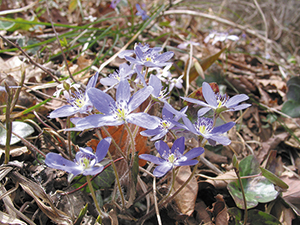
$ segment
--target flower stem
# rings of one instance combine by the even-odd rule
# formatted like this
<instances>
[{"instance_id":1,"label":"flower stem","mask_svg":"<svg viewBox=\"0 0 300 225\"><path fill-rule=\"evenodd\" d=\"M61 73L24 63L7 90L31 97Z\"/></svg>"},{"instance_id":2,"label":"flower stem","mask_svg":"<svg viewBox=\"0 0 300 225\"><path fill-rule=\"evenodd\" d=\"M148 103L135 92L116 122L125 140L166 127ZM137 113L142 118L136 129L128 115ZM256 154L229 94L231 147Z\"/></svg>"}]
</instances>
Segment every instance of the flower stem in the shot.
<instances>
[{"instance_id":1,"label":"flower stem","mask_svg":"<svg viewBox=\"0 0 300 225\"><path fill-rule=\"evenodd\" d=\"M116 166L112 157L112 156L108 150L107 154L109 157L111 161L111 162L114 172L116 179L117 184L120 194L123 208L124 206L125 208L125 200L122 190L119 177L118 174ZM107 136L109 133L109 135L112 139L113 143L119 148L122 153L123 153L119 146L116 143L107 130L103 127L102 128L107 132ZM102 140L102 138L100 134L99 130L96 130L96 133L99 139Z\"/></svg>"},{"instance_id":2,"label":"flower stem","mask_svg":"<svg viewBox=\"0 0 300 225\"><path fill-rule=\"evenodd\" d=\"M189 88L190 79L189 74L190 76L190 71L192 64L192 60L193 56L192 58L193 52L193 46L191 43L190 45L189 59L188 66L186 72L186 89L185 96L189 95L188 94Z\"/></svg>"},{"instance_id":3,"label":"flower stem","mask_svg":"<svg viewBox=\"0 0 300 225\"><path fill-rule=\"evenodd\" d=\"M12 94L10 89L6 82L4 84L6 89L7 95L6 113L6 137L5 154L5 159L4 164L6 164L9 162L10 154L10 145L12 130L12 123L10 119L10 111L12 99Z\"/></svg>"},{"instance_id":4,"label":"flower stem","mask_svg":"<svg viewBox=\"0 0 300 225\"><path fill-rule=\"evenodd\" d=\"M158 222L159 225L162 225L161 218L159 212L159 210L157 202L156 193L156 177L154 177L153 182L153 196L154 200L155 208L156 213Z\"/></svg>"},{"instance_id":5,"label":"flower stem","mask_svg":"<svg viewBox=\"0 0 300 225\"><path fill-rule=\"evenodd\" d=\"M130 135L131 145L132 153L130 165L131 166L133 165L135 152L135 143L133 135L130 128L127 123L124 123L127 130L129 137ZM129 158L129 150L127 153L127 157Z\"/></svg>"},{"instance_id":6,"label":"flower stem","mask_svg":"<svg viewBox=\"0 0 300 225\"><path fill-rule=\"evenodd\" d=\"M67 144L68 148L68 151L70 160L74 159L73 158L72 156L71 139L71 131L67 131L67 139L68 143L67 141L68 145ZM68 116L67 119L67 128L70 128L71 124L70 120L70 116Z\"/></svg>"},{"instance_id":7,"label":"flower stem","mask_svg":"<svg viewBox=\"0 0 300 225\"><path fill-rule=\"evenodd\" d=\"M91 179L91 175L90 175L86 176L86 177L89 189L91 193L92 197L97 209L98 213L99 213L100 223L102 223L102 217L101 219L102 213L100 207L96 198L96 197L93 186L92 187Z\"/></svg>"},{"instance_id":8,"label":"flower stem","mask_svg":"<svg viewBox=\"0 0 300 225\"><path fill-rule=\"evenodd\" d=\"M232 163L233 162L235 172L238 178L238 181L240 185L243 199L244 205L244 211L245 209L244 216L244 225L248 224L247 223L248 216L247 203L245 193L242 182L239 170L239 165L235 154L233 157Z\"/></svg>"}]
</instances>

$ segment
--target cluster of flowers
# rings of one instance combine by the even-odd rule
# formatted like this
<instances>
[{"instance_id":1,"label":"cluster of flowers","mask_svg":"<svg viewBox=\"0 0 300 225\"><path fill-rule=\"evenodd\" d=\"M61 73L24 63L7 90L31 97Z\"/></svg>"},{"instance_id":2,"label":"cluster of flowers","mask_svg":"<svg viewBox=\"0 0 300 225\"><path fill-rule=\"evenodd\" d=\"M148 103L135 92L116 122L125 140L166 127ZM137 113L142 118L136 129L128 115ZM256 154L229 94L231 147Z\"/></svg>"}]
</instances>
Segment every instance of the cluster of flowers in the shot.
<instances>
[{"instance_id":1,"label":"cluster of flowers","mask_svg":"<svg viewBox=\"0 0 300 225\"><path fill-rule=\"evenodd\" d=\"M98 79L98 74L92 77L88 83L85 92L80 91L80 86L67 82L60 86L55 96L59 96L62 92L70 104L57 109L50 113L49 118L55 118L81 114L82 116L71 118L76 127L67 129L81 131L87 129L100 128L104 126L117 126L130 123L146 129L140 135L151 137L151 141L156 141L155 146L161 158L150 154L141 154L140 158L159 165L153 171L154 176L161 177L176 166L196 165L199 161L194 159L205 151L202 147L193 148L184 154L185 148L185 142L184 137L177 138L170 149L167 144L161 140L166 134L174 129L182 129L193 133L205 140L211 145L221 144L226 145L230 144L230 140L224 134L234 126L235 122L229 122L219 126L215 126L216 119L222 112L246 109L251 104L239 104L243 101L247 100L248 96L240 94L230 98L225 94L215 93L207 82L203 82L202 91L206 102L182 96L183 100L202 106L198 112L197 122L190 121L186 114L188 107L185 107L179 111L173 108L167 97L175 86L181 88L179 78L173 78L169 70L171 66L170 60L173 56L174 52L167 52L161 53L163 49L159 47L150 48L147 44L136 44L133 50L127 50L121 53L118 57L125 58L129 63L120 64L119 70L105 78L100 78L100 83L108 88L103 91L95 87ZM100 163L106 156L111 139L107 138L100 142L95 153L89 148L79 148L74 161L70 161L55 153L47 154L45 162L47 166L63 170L73 174L94 175L100 173L103 169ZM152 98L149 105L154 101L159 101L163 106L161 118L148 114L149 106L144 112L136 112L136 110L148 97ZM116 88L116 94L115 99L106 91ZM213 117L204 117L211 109ZM151 71L156 71L152 73L149 77L148 75Z\"/></svg>"}]
</instances>

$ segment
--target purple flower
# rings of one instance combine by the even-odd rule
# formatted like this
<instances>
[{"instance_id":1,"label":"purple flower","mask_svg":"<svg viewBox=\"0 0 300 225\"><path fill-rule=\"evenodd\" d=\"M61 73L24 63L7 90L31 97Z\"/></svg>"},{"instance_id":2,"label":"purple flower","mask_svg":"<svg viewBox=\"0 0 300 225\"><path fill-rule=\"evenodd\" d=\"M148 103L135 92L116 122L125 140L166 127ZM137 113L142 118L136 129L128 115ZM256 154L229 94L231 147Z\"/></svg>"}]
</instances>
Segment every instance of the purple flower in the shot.
<instances>
[{"instance_id":1,"label":"purple flower","mask_svg":"<svg viewBox=\"0 0 300 225\"><path fill-rule=\"evenodd\" d=\"M70 93L70 90L64 92L64 94L67 100L70 105L65 105L51 112L49 116L50 118L65 117L73 115L77 113L80 113L85 114L89 112L93 109L93 106L89 99L88 94L87 96L87 91L95 86L97 82L98 77L98 73L96 73L89 81L87 85L85 93L83 93L79 90L77 89L76 88L74 93Z\"/></svg>"},{"instance_id":2,"label":"purple flower","mask_svg":"<svg viewBox=\"0 0 300 225\"><path fill-rule=\"evenodd\" d=\"M130 62L132 64L144 66L149 67L163 67L169 64L170 64L170 62L166 62L173 57L174 53L172 52L167 52L160 54L162 50L162 48L158 47L151 48L147 45L137 44L139 45L135 45L134 50L135 55L136 53L136 58L131 57L128 52L121 56L124 56L126 60Z\"/></svg>"},{"instance_id":3,"label":"purple flower","mask_svg":"<svg viewBox=\"0 0 300 225\"><path fill-rule=\"evenodd\" d=\"M121 0L112 0L110 7L114 9L115 9L118 4L120 1Z\"/></svg>"},{"instance_id":4,"label":"purple flower","mask_svg":"<svg viewBox=\"0 0 300 225\"><path fill-rule=\"evenodd\" d=\"M169 130L174 129L186 128L184 126L178 122L177 121L183 116L185 116L185 112L187 111L187 107L184 108L179 112L174 109L172 111L174 112L175 110L175 115L174 117L174 113L170 112L167 108L169 108L166 104L162 111L162 119L160 119L160 123L158 125L155 129L149 129L141 132L139 133L143 136L155 136L150 140L153 141L157 140L165 136Z\"/></svg>"},{"instance_id":5,"label":"purple flower","mask_svg":"<svg viewBox=\"0 0 300 225\"><path fill-rule=\"evenodd\" d=\"M185 125L186 125L186 129L193 133L206 139L210 144L214 146L217 142L223 145L228 145L231 143L230 139L225 136L223 136L223 132L224 133L231 129L235 124L234 122L230 122L216 127L213 126L213 119L204 117L198 117L198 119L193 125L192 122L186 117L182 117Z\"/></svg>"},{"instance_id":6,"label":"purple flower","mask_svg":"<svg viewBox=\"0 0 300 225\"><path fill-rule=\"evenodd\" d=\"M112 97L106 93L100 90L95 88L91 88L88 92L88 96L95 107L101 114L96 114L88 116L78 121L75 128L76 130L80 130L99 127L104 126L117 126L126 123L132 123L139 126L144 128L151 129L155 128L159 122L159 118L152 116L142 112L136 113L132 113L135 109L141 105L150 95L154 88L148 86L140 90L130 97L130 86L127 80L121 80L116 92L116 102Z\"/></svg>"},{"instance_id":7,"label":"purple flower","mask_svg":"<svg viewBox=\"0 0 300 225\"><path fill-rule=\"evenodd\" d=\"M169 94L167 92L166 94L166 89L162 90L163 86L162 87L161 80L156 76L151 74L149 80L149 86L153 87L153 91L151 95L155 98L162 101L165 101L165 97Z\"/></svg>"},{"instance_id":8,"label":"purple flower","mask_svg":"<svg viewBox=\"0 0 300 225\"><path fill-rule=\"evenodd\" d=\"M136 4L136 8L138 12L136 14L137 16L141 16L142 18L142 20L146 20L150 17L147 15L147 12L141 8L139 4ZM143 9L145 7L144 3L143 5Z\"/></svg>"},{"instance_id":9,"label":"purple flower","mask_svg":"<svg viewBox=\"0 0 300 225\"><path fill-rule=\"evenodd\" d=\"M229 98L226 94L222 95L219 93L215 94L214 92L208 83L204 82L203 83L202 88L203 96L207 103L204 102L196 99L184 97L181 98L189 102L203 106L198 112L198 117L203 115L209 111L209 110L213 109L216 115L218 115L223 112L226 111L236 111L244 109L252 105L250 104L245 104L237 105L241 102L249 99L248 95L242 94L236 95L231 98Z\"/></svg>"},{"instance_id":10,"label":"purple flower","mask_svg":"<svg viewBox=\"0 0 300 225\"><path fill-rule=\"evenodd\" d=\"M122 80L129 79L135 72L130 65L124 63L119 66L119 70L115 71L114 73L109 75L108 77L100 79L100 83L106 86L113 87L117 87L117 84Z\"/></svg>"},{"instance_id":11,"label":"purple flower","mask_svg":"<svg viewBox=\"0 0 300 225\"><path fill-rule=\"evenodd\" d=\"M185 142L184 137L180 137L174 141L172 148L170 150L166 143L162 141L158 141L154 144L158 152L162 158L157 157L149 154L142 154L139 156L140 158L154 163L159 165L153 170L153 175L157 177L161 177L163 176L169 171L175 167L173 166L185 166L196 165L198 162L198 160L191 160L196 157L197 157L203 153L204 149L201 147L194 148L190 150L185 154L183 154L183 153L185 149Z\"/></svg>"},{"instance_id":12,"label":"purple flower","mask_svg":"<svg viewBox=\"0 0 300 225\"><path fill-rule=\"evenodd\" d=\"M79 148L79 150L76 154L74 161L67 160L60 155L56 153L49 153L46 155L45 164L49 167L57 169L63 170L74 175L74 177L80 174L86 175L95 175L101 172L105 167L99 164L103 160L106 155L111 142L111 138L106 138L101 140L98 145L95 153L94 154L92 148L88 147L84 148Z\"/></svg>"}]
</instances>

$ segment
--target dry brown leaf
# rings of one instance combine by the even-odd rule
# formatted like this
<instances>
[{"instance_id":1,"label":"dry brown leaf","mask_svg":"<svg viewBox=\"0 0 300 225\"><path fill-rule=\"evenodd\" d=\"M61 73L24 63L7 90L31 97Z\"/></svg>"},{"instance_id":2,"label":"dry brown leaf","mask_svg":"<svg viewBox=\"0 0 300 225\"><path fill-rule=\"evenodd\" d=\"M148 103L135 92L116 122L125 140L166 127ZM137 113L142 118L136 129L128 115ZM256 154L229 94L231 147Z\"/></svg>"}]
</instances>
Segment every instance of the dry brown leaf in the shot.
<instances>
[{"instance_id":1,"label":"dry brown leaf","mask_svg":"<svg viewBox=\"0 0 300 225\"><path fill-rule=\"evenodd\" d=\"M209 183L213 185L216 189L226 189L227 186L229 182L230 182L237 179L236 172L235 174L234 169L223 174L218 175L218 176L213 179L208 179L202 182L204 182Z\"/></svg>"},{"instance_id":2,"label":"dry brown leaf","mask_svg":"<svg viewBox=\"0 0 300 225\"><path fill-rule=\"evenodd\" d=\"M286 132L284 132L270 138L266 141L261 143L261 147L258 151L256 156L259 162L261 163L269 153L270 150L274 150L280 143L286 140L289 136L290 135Z\"/></svg>"},{"instance_id":3,"label":"dry brown leaf","mask_svg":"<svg viewBox=\"0 0 300 225\"><path fill-rule=\"evenodd\" d=\"M228 224L228 222L229 216L227 212L227 208L224 200L222 195L219 194L216 196L215 197L217 201L214 203L213 204L213 208L208 210L213 214L215 222L216 225L224 225Z\"/></svg>"},{"instance_id":4,"label":"dry brown leaf","mask_svg":"<svg viewBox=\"0 0 300 225\"><path fill-rule=\"evenodd\" d=\"M295 219L295 215L292 209L291 208L287 208L282 204L283 203L279 201L273 206L272 211L272 215L274 212L274 216L280 221L282 225L292 225L292 220Z\"/></svg>"},{"instance_id":5,"label":"dry brown leaf","mask_svg":"<svg viewBox=\"0 0 300 225\"><path fill-rule=\"evenodd\" d=\"M190 216L194 211L196 198L197 198L198 189L198 185L197 181L195 177L193 177L187 185L176 195L174 199L177 206L181 213ZM176 192L189 177L192 173L190 167L188 166L183 166L179 168L175 181L173 192Z\"/></svg>"},{"instance_id":6,"label":"dry brown leaf","mask_svg":"<svg viewBox=\"0 0 300 225\"><path fill-rule=\"evenodd\" d=\"M285 171L280 178L289 186L288 190L282 193L282 195L283 199L297 207L299 209L296 211L300 212L300 188L299 190L300 183L300 179L296 177L295 176L293 173Z\"/></svg>"},{"instance_id":7,"label":"dry brown leaf","mask_svg":"<svg viewBox=\"0 0 300 225\"><path fill-rule=\"evenodd\" d=\"M207 223L212 222L211 218L209 214L206 210L207 206L206 205L203 201L200 201L195 204L196 217L198 224L205 223Z\"/></svg>"}]
</instances>

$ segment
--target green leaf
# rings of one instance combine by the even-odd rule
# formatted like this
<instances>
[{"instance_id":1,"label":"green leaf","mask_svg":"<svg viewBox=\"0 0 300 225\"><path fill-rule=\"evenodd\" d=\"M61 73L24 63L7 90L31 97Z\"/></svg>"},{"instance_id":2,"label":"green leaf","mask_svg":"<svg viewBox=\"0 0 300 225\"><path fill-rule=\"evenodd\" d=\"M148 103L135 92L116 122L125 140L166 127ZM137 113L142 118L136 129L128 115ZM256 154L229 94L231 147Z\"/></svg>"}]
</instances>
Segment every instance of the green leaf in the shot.
<instances>
[{"instance_id":1,"label":"green leaf","mask_svg":"<svg viewBox=\"0 0 300 225\"><path fill-rule=\"evenodd\" d=\"M262 211L256 210L258 209L248 210L248 215L247 224L264 225L277 225L281 224L278 220L278 219L273 216ZM234 218L235 225L238 225L243 224L243 215L242 210L239 209L235 207L231 208L229 208L228 211L229 215Z\"/></svg>"},{"instance_id":2,"label":"green leaf","mask_svg":"<svg viewBox=\"0 0 300 225\"><path fill-rule=\"evenodd\" d=\"M277 176L268 170L261 167L260 168L260 169L262 173L262 175L268 179L269 181L278 186L282 188L283 189L288 189L289 187L288 185Z\"/></svg>"},{"instance_id":3,"label":"green leaf","mask_svg":"<svg viewBox=\"0 0 300 225\"><path fill-rule=\"evenodd\" d=\"M236 207L233 207L228 209L228 214L233 217L234 217L235 225L240 225L242 220L243 214L242 215L242 210L240 210L240 209Z\"/></svg>"},{"instance_id":4,"label":"green leaf","mask_svg":"<svg viewBox=\"0 0 300 225\"><path fill-rule=\"evenodd\" d=\"M0 21L0 30L8 30L12 28L15 24L14 22L6 21Z\"/></svg>"},{"instance_id":5,"label":"green leaf","mask_svg":"<svg viewBox=\"0 0 300 225\"><path fill-rule=\"evenodd\" d=\"M12 124L12 131L23 138L25 138L29 136L33 133L34 133L34 129L28 124L23 122L17 121L13 121ZM3 145L3 147L6 143L6 129L3 129L1 126L0 128L0 145ZM10 145L13 145L22 140L18 138L18 137L12 134L11 138Z\"/></svg>"},{"instance_id":6,"label":"green leaf","mask_svg":"<svg viewBox=\"0 0 300 225\"><path fill-rule=\"evenodd\" d=\"M279 225L281 224L279 220L272 215L259 210L253 209L254 210L250 210L248 214L247 224L264 225Z\"/></svg>"},{"instance_id":7,"label":"green leaf","mask_svg":"<svg viewBox=\"0 0 300 225\"><path fill-rule=\"evenodd\" d=\"M71 13L77 8L78 4L77 0L70 0L68 9L69 13Z\"/></svg>"},{"instance_id":8,"label":"green leaf","mask_svg":"<svg viewBox=\"0 0 300 225\"><path fill-rule=\"evenodd\" d=\"M88 209L88 202L80 211L80 212L75 222L74 221L74 225L80 225L84 217L84 216L86 213Z\"/></svg>"},{"instance_id":9,"label":"green leaf","mask_svg":"<svg viewBox=\"0 0 300 225\"><path fill-rule=\"evenodd\" d=\"M286 114L294 118L300 117L300 102L298 102L291 100L289 100L283 103L282 107L281 111Z\"/></svg>"},{"instance_id":10,"label":"green leaf","mask_svg":"<svg viewBox=\"0 0 300 225\"><path fill-rule=\"evenodd\" d=\"M242 183L245 194L248 209L257 206L258 203L265 203L269 202L273 200L278 196L279 192L275 190L274 184L262 176L255 177L251 178L242 179ZM240 177L247 176L256 175L260 173L259 164L255 157L251 155L243 159L239 164ZM244 203L242 194L241 187L238 181L234 181L229 183L227 187L237 206L240 208L244 209Z\"/></svg>"},{"instance_id":11,"label":"green leaf","mask_svg":"<svg viewBox=\"0 0 300 225\"><path fill-rule=\"evenodd\" d=\"M103 188L110 188L113 183L115 179L114 171L113 170L112 166L110 166L105 169L97 176L92 180L92 184L95 190L97 190ZM86 183L86 177L84 176L78 176L73 179L74 182L73 187L77 188L81 186L85 183ZM87 185L86 187L82 189L89 193L90 192Z\"/></svg>"}]
</instances>

